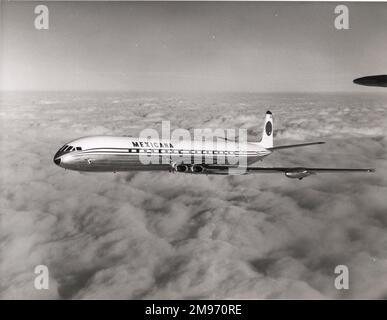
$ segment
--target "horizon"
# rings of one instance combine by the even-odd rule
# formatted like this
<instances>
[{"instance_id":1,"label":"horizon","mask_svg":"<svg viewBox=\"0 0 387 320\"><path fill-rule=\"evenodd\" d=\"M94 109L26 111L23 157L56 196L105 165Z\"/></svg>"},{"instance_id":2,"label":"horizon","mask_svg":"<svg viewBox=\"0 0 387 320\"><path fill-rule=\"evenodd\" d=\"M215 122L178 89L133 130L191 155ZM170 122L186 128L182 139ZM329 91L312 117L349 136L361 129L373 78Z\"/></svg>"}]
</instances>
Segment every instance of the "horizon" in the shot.
<instances>
[{"instance_id":1,"label":"horizon","mask_svg":"<svg viewBox=\"0 0 387 320\"><path fill-rule=\"evenodd\" d=\"M59 90L29 89L0 89L0 93L46 93L144 93L179 94L195 95L200 94L347 94L362 95L366 94L375 95L382 95L386 94L387 89L375 87L373 87L365 91L296 91L241 91L243 90L235 91L218 91L214 90L204 91L203 90L199 91L167 90L136 90L114 89L107 89L103 90L93 89L69 89Z\"/></svg>"}]
</instances>

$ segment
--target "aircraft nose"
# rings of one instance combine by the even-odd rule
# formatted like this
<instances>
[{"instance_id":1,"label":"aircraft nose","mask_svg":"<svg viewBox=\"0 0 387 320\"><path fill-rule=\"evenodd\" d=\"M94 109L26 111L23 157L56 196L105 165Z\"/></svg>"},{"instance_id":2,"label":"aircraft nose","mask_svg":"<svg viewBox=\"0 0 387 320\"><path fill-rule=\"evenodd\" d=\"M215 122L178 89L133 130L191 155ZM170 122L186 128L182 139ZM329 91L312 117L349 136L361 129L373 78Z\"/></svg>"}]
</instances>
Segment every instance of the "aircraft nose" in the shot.
<instances>
[{"instance_id":1,"label":"aircraft nose","mask_svg":"<svg viewBox=\"0 0 387 320\"><path fill-rule=\"evenodd\" d=\"M60 155L61 155L59 151L54 155L54 156L53 160L55 164L59 166L61 162L61 160Z\"/></svg>"}]
</instances>

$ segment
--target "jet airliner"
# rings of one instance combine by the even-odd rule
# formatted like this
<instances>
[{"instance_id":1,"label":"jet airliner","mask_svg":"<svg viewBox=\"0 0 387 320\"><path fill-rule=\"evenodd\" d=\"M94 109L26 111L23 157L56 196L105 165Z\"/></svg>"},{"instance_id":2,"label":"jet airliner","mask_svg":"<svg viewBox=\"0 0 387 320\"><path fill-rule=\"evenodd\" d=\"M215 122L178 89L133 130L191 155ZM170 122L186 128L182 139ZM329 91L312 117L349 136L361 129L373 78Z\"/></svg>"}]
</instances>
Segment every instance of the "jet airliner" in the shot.
<instances>
[{"instance_id":1,"label":"jet airliner","mask_svg":"<svg viewBox=\"0 0 387 320\"><path fill-rule=\"evenodd\" d=\"M274 146L273 141L273 114L267 110L261 141L241 143L231 142L224 138L218 140L215 147L213 141L190 141L154 139L144 139L122 136L93 136L76 139L66 144L58 150L53 159L55 164L63 168L78 171L101 172L112 172L138 170L146 171L153 170L195 174L216 174L220 175L237 174L268 173L283 173L287 178L301 179L317 173L362 172L374 172L374 169L293 167L259 167L250 165L272 154L276 150L315 145L325 143L320 141L298 144ZM231 169L240 169L235 172Z\"/></svg>"}]
</instances>

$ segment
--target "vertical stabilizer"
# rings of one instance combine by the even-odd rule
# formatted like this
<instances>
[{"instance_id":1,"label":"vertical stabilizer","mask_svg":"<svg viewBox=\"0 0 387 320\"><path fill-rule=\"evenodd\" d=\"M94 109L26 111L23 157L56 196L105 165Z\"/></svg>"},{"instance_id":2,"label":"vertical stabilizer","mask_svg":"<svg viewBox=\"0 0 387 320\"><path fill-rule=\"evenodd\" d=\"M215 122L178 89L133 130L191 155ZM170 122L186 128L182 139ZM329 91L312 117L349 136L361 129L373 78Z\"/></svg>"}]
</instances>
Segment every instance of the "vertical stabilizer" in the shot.
<instances>
[{"instance_id":1,"label":"vertical stabilizer","mask_svg":"<svg viewBox=\"0 0 387 320\"><path fill-rule=\"evenodd\" d=\"M266 112L266 113L264 126L262 134L262 138L260 144L261 145L265 148L272 148L273 146L273 133L274 129L273 124L273 116L271 112L269 111Z\"/></svg>"}]
</instances>

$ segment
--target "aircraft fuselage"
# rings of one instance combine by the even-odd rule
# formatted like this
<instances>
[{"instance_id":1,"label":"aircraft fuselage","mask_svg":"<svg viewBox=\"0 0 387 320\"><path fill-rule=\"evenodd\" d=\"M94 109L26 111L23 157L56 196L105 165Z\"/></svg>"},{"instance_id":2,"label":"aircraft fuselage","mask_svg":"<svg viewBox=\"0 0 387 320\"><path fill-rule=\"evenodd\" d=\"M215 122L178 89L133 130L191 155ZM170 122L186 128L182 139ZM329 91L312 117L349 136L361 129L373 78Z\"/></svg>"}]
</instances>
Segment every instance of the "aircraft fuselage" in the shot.
<instances>
[{"instance_id":1,"label":"aircraft fuselage","mask_svg":"<svg viewBox=\"0 0 387 320\"><path fill-rule=\"evenodd\" d=\"M54 162L61 167L71 170L101 172L112 172L138 170L174 170L182 172L204 173L202 165L206 164L225 165L247 165L255 162L270 154L271 151L254 143L246 143L240 144L235 142L223 141L218 142L209 141L197 142L157 140L142 140L130 137L98 136L92 136L78 139L70 142L61 148L54 156Z\"/></svg>"}]
</instances>

